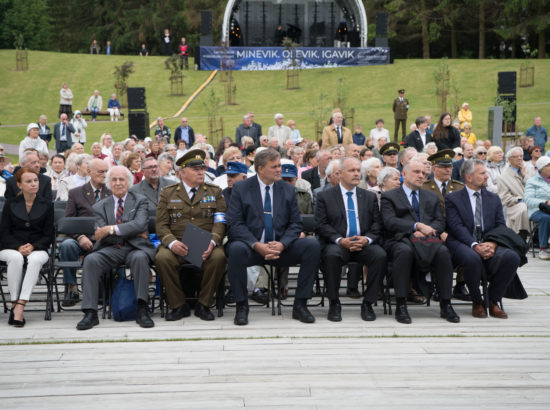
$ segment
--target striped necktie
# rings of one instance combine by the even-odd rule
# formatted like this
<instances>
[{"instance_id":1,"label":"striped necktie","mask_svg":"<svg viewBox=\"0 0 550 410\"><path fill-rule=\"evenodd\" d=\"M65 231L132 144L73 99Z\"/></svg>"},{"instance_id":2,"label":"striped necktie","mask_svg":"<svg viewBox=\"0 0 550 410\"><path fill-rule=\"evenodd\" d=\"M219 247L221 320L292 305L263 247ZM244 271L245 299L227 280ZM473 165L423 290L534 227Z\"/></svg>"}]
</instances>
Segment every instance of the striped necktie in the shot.
<instances>
[{"instance_id":1,"label":"striped necktie","mask_svg":"<svg viewBox=\"0 0 550 410\"><path fill-rule=\"evenodd\" d=\"M116 224L122 224L122 217L124 209L123 205L123 201L121 197L118 201L118 206L116 214Z\"/></svg>"}]
</instances>

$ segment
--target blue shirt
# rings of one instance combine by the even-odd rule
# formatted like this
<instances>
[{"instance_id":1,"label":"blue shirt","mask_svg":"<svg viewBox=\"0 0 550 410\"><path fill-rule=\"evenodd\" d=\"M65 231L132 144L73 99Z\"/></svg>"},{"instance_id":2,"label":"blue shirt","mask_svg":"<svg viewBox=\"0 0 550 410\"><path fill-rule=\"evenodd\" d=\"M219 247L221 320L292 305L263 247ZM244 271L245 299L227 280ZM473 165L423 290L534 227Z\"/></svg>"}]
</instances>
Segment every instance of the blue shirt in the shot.
<instances>
[{"instance_id":1,"label":"blue shirt","mask_svg":"<svg viewBox=\"0 0 550 410\"><path fill-rule=\"evenodd\" d=\"M525 135L530 137L534 137L534 144L542 148L542 152L544 155L545 149L545 145L548 139L548 134L546 129L541 125L539 129L538 130L534 124L532 127L527 130Z\"/></svg>"},{"instance_id":2,"label":"blue shirt","mask_svg":"<svg viewBox=\"0 0 550 410\"><path fill-rule=\"evenodd\" d=\"M186 142L186 146L189 147L189 129L188 125L187 127L180 126L181 132L181 139L185 141Z\"/></svg>"},{"instance_id":3,"label":"blue shirt","mask_svg":"<svg viewBox=\"0 0 550 410\"><path fill-rule=\"evenodd\" d=\"M118 100L116 99L109 99L108 104L108 108L116 108L120 109L120 104Z\"/></svg>"},{"instance_id":4,"label":"blue shirt","mask_svg":"<svg viewBox=\"0 0 550 410\"><path fill-rule=\"evenodd\" d=\"M365 137L363 133L359 133L359 134L354 133L353 136L353 143L357 145L361 146L365 144Z\"/></svg>"}]
</instances>

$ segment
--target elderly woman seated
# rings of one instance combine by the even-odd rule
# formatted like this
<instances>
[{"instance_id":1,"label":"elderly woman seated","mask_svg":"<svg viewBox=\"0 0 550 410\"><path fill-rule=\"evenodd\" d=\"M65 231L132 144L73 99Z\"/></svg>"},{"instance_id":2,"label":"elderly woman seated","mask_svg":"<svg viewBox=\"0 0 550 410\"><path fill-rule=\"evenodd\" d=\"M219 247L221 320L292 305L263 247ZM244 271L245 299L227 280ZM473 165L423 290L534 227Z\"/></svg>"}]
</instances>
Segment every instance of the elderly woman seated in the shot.
<instances>
[{"instance_id":1,"label":"elderly woman seated","mask_svg":"<svg viewBox=\"0 0 550 410\"><path fill-rule=\"evenodd\" d=\"M487 190L496 194L497 190L497 183L505 167L505 163L503 160L504 156L503 151L499 146L493 146L488 149L487 154L487 162L486 166L488 178L487 183Z\"/></svg>"},{"instance_id":2,"label":"elderly woman seated","mask_svg":"<svg viewBox=\"0 0 550 410\"><path fill-rule=\"evenodd\" d=\"M527 206L524 201L524 193L526 180L525 175L525 169L523 161L523 152L521 147L514 147L507 152L506 157L510 165L505 168L497 183L497 192L505 209L506 221L506 225L517 233L523 233L526 238L529 228L529 224Z\"/></svg>"},{"instance_id":3,"label":"elderly woman seated","mask_svg":"<svg viewBox=\"0 0 550 410\"><path fill-rule=\"evenodd\" d=\"M377 158L373 157L361 162L361 181L358 186L364 189L375 188L378 184L377 179L379 171L381 170L383 166L381 161Z\"/></svg>"},{"instance_id":4,"label":"elderly woman seated","mask_svg":"<svg viewBox=\"0 0 550 410\"><path fill-rule=\"evenodd\" d=\"M373 192L377 195L379 206L382 192L385 192L399 187L401 183L401 175L399 171L395 168L389 167L384 167L378 172L377 181L378 185L376 187L372 187L367 190Z\"/></svg>"},{"instance_id":5,"label":"elderly woman seated","mask_svg":"<svg viewBox=\"0 0 550 410\"><path fill-rule=\"evenodd\" d=\"M525 189L524 200L527 205L530 219L538 224L538 235L540 251L539 254L539 259L546 260L550 260L550 252L548 249L548 241L550 229L550 197L550 157L544 156L537 161L536 166L538 170L536 175L528 180Z\"/></svg>"},{"instance_id":6,"label":"elderly woman seated","mask_svg":"<svg viewBox=\"0 0 550 410\"><path fill-rule=\"evenodd\" d=\"M29 300L33 289L38 279L41 268L49 259L47 251L53 239L54 225L54 214L52 202L41 196L37 195L39 187L38 174L28 168L23 167L18 170L15 176L20 192L16 197L8 199L4 205L0 227L1 234L0 239L0 261L7 262L7 277L12 306L10 312L8 323L16 327L23 327L26 322L23 316L25 306Z\"/></svg>"}]
</instances>

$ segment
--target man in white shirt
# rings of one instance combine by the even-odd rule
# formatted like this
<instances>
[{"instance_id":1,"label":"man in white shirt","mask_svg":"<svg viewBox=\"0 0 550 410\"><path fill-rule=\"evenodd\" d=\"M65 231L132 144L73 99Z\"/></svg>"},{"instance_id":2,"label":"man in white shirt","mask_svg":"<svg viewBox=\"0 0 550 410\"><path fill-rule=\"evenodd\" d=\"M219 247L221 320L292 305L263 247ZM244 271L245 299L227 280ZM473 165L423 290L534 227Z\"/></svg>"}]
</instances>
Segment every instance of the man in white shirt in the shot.
<instances>
[{"instance_id":1,"label":"man in white shirt","mask_svg":"<svg viewBox=\"0 0 550 410\"><path fill-rule=\"evenodd\" d=\"M386 141L390 140L389 132L388 130L384 128L384 120L380 118L376 120L376 126L374 129L370 130L369 137L373 139L373 143L374 147L378 147L378 139L381 137L386 137Z\"/></svg>"},{"instance_id":2,"label":"man in white shirt","mask_svg":"<svg viewBox=\"0 0 550 410\"><path fill-rule=\"evenodd\" d=\"M292 135L291 129L283 124L284 122L284 117L282 113L278 113L274 115L275 125L271 126L268 130L268 136L271 140L271 137L277 137L280 147L284 146L284 145L287 140L292 138L291 133Z\"/></svg>"}]
</instances>

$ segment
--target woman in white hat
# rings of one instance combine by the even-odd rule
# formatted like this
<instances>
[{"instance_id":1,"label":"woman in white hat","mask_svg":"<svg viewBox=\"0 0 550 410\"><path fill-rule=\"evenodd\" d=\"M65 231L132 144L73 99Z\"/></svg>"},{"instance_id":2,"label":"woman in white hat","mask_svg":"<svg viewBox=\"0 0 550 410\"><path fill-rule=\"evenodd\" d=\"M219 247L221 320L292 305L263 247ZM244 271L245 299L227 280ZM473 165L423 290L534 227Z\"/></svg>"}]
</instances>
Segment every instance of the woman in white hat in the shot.
<instances>
[{"instance_id":1,"label":"woman in white hat","mask_svg":"<svg viewBox=\"0 0 550 410\"><path fill-rule=\"evenodd\" d=\"M39 137L39 128L38 124L34 123L30 123L27 127L27 135L21 142L19 146L19 158L21 159L23 153L26 149L31 148L36 149L40 154L44 154L49 155L48 148L46 142Z\"/></svg>"},{"instance_id":2,"label":"woman in white hat","mask_svg":"<svg viewBox=\"0 0 550 410\"><path fill-rule=\"evenodd\" d=\"M73 118L71 122L75 130L72 134L73 145L75 143L79 143L84 147L86 140L86 133L85 128L87 127L87 123L82 116L81 111L76 110Z\"/></svg>"}]
</instances>

